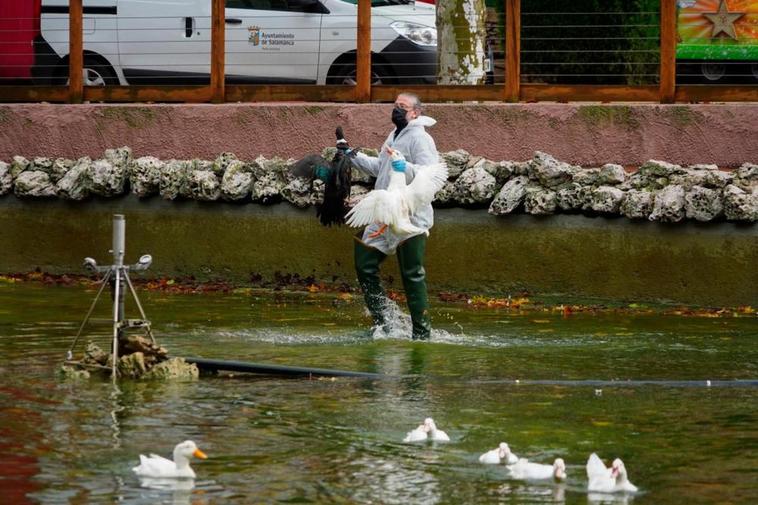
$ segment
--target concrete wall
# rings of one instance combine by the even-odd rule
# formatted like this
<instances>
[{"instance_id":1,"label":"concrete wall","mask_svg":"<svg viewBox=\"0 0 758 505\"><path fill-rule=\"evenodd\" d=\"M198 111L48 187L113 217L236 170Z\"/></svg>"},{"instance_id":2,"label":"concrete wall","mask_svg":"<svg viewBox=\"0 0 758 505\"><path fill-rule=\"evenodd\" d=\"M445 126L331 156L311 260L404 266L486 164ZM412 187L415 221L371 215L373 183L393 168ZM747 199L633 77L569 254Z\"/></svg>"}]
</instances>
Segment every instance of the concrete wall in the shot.
<instances>
[{"instance_id":1,"label":"concrete wall","mask_svg":"<svg viewBox=\"0 0 758 505\"><path fill-rule=\"evenodd\" d=\"M101 156L103 149L125 145L132 147L136 156L151 155L161 158L213 158L222 151L231 151L244 159L266 156L298 157L334 144L334 127L342 125L352 145L378 148L390 131L390 104L252 104L214 104L63 105L35 104L0 105L0 159L7 160L14 155L59 157ZM589 166L612 162L633 167L649 159L659 159L680 164L715 163L722 167L735 167L747 161L758 163L758 104L655 105L501 104L488 104L435 104L428 107L427 114L437 119L439 124L430 129L441 151L463 148L471 153L495 160L524 160L530 158L535 150L545 151L564 161Z\"/></svg>"},{"instance_id":2,"label":"concrete wall","mask_svg":"<svg viewBox=\"0 0 758 505\"><path fill-rule=\"evenodd\" d=\"M758 305L758 225L680 223L672 225L576 215L537 217L525 215L494 217L481 210L438 209L427 250L427 267L430 289L471 293L514 294L523 289L539 294L560 293L567 299L590 297L631 301L664 300L713 306ZM141 201L133 196L76 203L54 200L22 200L9 196L0 197L0 273L30 271L36 268L55 273L81 272L82 259L87 255L109 264L112 213L125 213L127 221L127 262L135 262L142 253L151 253L155 261L146 276L194 275L197 279L220 278L245 283L254 275L271 281L278 273L314 276L317 281L354 283L351 229L319 226L314 209L299 210L286 203L272 206L185 201L172 203L156 197ZM382 271L400 288L396 261L390 257Z\"/></svg>"}]
</instances>

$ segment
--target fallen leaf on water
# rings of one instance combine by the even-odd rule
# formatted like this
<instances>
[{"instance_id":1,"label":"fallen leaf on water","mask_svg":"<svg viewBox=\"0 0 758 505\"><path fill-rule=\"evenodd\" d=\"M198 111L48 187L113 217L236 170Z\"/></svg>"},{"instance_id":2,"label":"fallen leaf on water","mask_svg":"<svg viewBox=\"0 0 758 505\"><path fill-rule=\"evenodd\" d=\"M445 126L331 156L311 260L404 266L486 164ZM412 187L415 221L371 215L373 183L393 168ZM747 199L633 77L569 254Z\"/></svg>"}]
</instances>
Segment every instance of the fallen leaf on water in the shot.
<instances>
[{"instance_id":1,"label":"fallen leaf on water","mask_svg":"<svg viewBox=\"0 0 758 505\"><path fill-rule=\"evenodd\" d=\"M612 423L608 421L597 421L593 420L592 423L594 425L599 427L603 427L612 425Z\"/></svg>"},{"instance_id":2,"label":"fallen leaf on water","mask_svg":"<svg viewBox=\"0 0 758 505\"><path fill-rule=\"evenodd\" d=\"M535 320L531 320L531 322L541 324L546 324L551 322L550 320L540 319L533 319Z\"/></svg>"}]
</instances>

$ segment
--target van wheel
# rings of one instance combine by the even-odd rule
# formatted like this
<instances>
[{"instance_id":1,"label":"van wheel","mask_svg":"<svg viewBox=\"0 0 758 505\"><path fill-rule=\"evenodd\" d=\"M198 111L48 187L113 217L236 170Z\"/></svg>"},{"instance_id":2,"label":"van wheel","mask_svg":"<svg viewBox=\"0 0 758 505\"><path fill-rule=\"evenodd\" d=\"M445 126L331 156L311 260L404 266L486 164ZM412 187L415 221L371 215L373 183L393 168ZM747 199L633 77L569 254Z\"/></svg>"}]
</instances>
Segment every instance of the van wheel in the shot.
<instances>
[{"instance_id":1,"label":"van wheel","mask_svg":"<svg viewBox=\"0 0 758 505\"><path fill-rule=\"evenodd\" d=\"M83 86L90 86L118 85L119 81L114 69L104 60L100 58L92 56L85 56L83 63ZM66 66L61 68L58 81L62 84L68 85L69 81L68 74L68 67Z\"/></svg>"},{"instance_id":2,"label":"van wheel","mask_svg":"<svg viewBox=\"0 0 758 505\"><path fill-rule=\"evenodd\" d=\"M331 74L326 81L327 84L336 84L349 85L353 86L357 84L357 69L354 63L339 66L335 71L329 73ZM392 84L392 78L388 71L379 66L372 65L371 74L371 85Z\"/></svg>"}]
</instances>

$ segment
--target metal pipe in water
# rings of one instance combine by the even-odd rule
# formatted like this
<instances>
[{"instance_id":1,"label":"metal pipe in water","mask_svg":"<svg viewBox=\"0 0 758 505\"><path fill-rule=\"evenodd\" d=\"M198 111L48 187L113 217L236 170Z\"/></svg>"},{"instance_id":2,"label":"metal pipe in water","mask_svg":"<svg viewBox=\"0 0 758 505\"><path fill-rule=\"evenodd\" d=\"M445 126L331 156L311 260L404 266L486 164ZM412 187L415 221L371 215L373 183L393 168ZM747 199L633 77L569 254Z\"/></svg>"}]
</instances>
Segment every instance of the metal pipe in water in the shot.
<instances>
[{"instance_id":1,"label":"metal pipe in water","mask_svg":"<svg viewBox=\"0 0 758 505\"><path fill-rule=\"evenodd\" d=\"M114 261L114 265L119 267L123 266L123 262L125 253L125 219L123 214L115 214L113 217L113 227L112 250Z\"/></svg>"}]
</instances>

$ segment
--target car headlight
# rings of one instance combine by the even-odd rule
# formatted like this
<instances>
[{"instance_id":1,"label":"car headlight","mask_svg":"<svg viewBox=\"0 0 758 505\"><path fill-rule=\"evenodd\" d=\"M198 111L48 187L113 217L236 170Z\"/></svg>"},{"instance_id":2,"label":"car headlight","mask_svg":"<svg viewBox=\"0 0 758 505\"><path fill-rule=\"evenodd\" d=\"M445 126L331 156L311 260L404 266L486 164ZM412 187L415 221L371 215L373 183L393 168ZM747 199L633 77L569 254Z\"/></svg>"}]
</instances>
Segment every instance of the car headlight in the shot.
<instances>
[{"instance_id":1,"label":"car headlight","mask_svg":"<svg viewBox=\"0 0 758 505\"><path fill-rule=\"evenodd\" d=\"M398 34L421 46L437 46L437 32L436 28L429 27L407 22L397 21L390 25Z\"/></svg>"}]
</instances>

